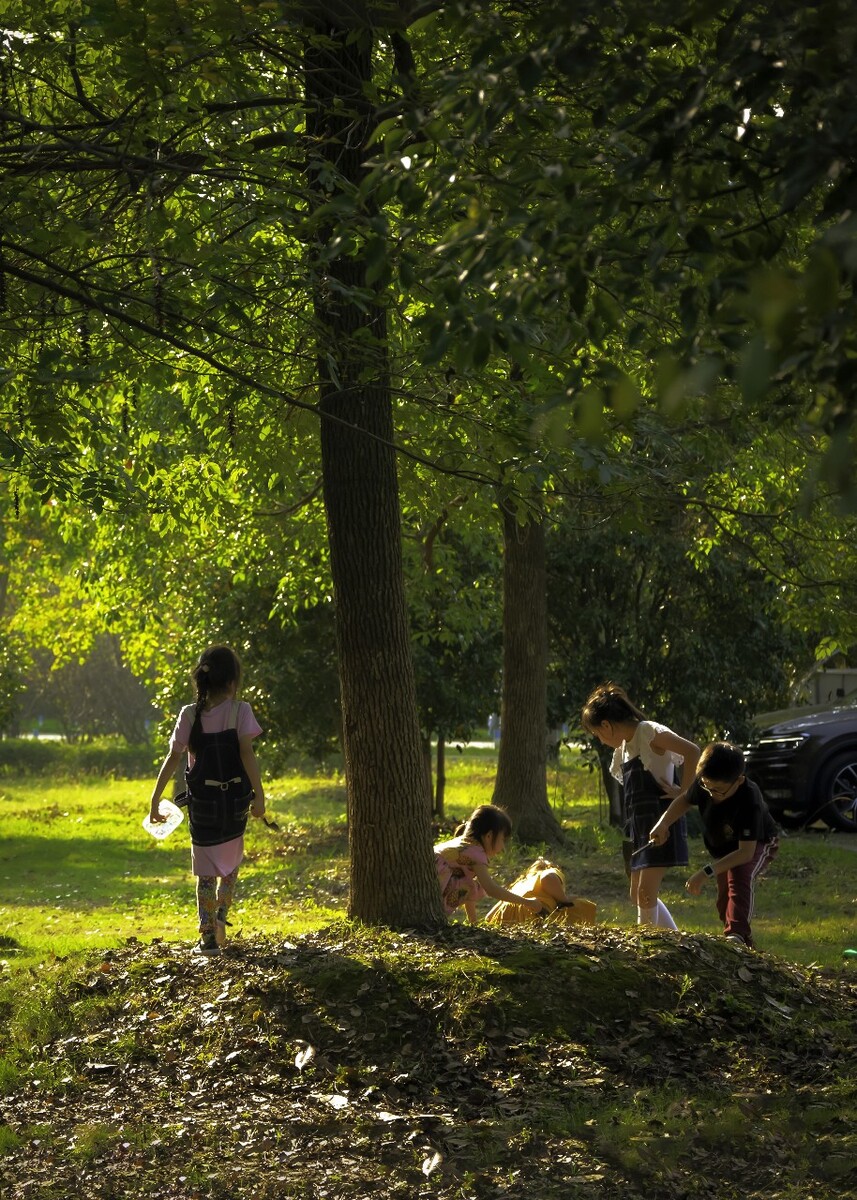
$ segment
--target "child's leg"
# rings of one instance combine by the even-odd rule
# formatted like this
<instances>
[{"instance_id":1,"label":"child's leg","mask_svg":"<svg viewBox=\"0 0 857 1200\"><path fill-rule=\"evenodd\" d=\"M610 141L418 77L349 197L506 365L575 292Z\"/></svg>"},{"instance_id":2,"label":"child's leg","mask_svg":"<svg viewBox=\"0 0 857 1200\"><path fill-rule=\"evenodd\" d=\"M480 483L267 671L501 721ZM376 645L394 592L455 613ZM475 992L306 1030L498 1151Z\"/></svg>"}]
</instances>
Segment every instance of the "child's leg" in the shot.
<instances>
[{"instance_id":1,"label":"child's leg","mask_svg":"<svg viewBox=\"0 0 857 1200\"><path fill-rule=\"evenodd\" d=\"M768 843L758 843L753 857L749 862L726 872L726 899L724 915L724 932L727 936L736 935L742 938L749 947L753 946L750 922L754 912L754 887L756 879L761 875L777 852L777 841ZM720 899L720 887L718 887L718 902ZM717 878L719 884L722 875Z\"/></svg>"},{"instance_id":2,"label":"child's leg","mask_svg":"<svg viewBox=\"0 0 857 1200\"><path fill-rule=\"evenodd\" d=\"M217 879L213 876L197 876L196 890L199 920L199 933L203 935L214 932L214 927L217 903L216 898Z\"/></svg>"},{"instance_id":3,"label":"child's leg","mask_svg":"<svg viewBox=\"0 0 857 1200\"><path fill-rule=\"evenodd\" d=\"M729 881L727 872L722 872L716 876L717 895L716 900L716 906L721 923L725 926L728 901L729 897Z\"/></svg>"},{"instance_id":4,"label":"child's leg","mask_svg":"<svg viewBox=\"0 0 857 1200\"><path fill-rule=\"evenodd\" d=\"M237 866L229 875L225 876L220 879L216 897L218 914L220 919L224 919L234 898L239 869Z\"/></svg>"},{"instance_id":5,"label":"child's leg","mask_svg":"<svg viewBox=\"0 0 857 1200\"><path fill-rule=\"evenodd\" d=\"M665 871L664 867L646 867L632 873L632 899L636 893L636 901L638 913L638 923L657 925L658 899L658 893Z\"/></svg>"},{"instance_id":6,"label":"child's leg","mask_svg":"<svg viewBox=\"0 0 857 1200\"><path fill-rule=\"evenodd\" d=\"M239 868L237 867L230 873L220 878L217 894L217 904L214 928L215 941L219 947L225 945L227 938L227 914L234 897L235 889Z\"/></svg>"}]
</instances>

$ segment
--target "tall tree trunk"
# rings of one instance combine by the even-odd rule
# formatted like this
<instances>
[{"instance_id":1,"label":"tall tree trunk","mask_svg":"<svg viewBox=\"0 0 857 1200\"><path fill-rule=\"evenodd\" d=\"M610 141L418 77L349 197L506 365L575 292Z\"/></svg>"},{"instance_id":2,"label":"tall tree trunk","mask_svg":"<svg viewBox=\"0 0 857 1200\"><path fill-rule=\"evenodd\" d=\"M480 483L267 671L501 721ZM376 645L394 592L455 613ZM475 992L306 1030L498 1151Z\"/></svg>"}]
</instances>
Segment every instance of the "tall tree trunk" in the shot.
<instances>
[{"instance_id":1,"label":"tall tree trunk","mask_svg":"<svg viewBox=\"0 0 857 1200\"><path fill-rule=\"evenodd\" d=\"M439 889L431 851L431 808L424 775L404 587L385 310L381 302L368 305L364 257L344 246L335 254L331 225L319 231L315 294L323 476L336 614L348 806L351 871L349 915L365 922L400 927L427 927L443 923ZM313 150L307 167L321 203L344 198L351 204L369 154L365 141L374 123L370 100L372 41L368 28L352 31L323 20L323 5L316 8L316 25L322 37L308 40L305 56L308 139Z\"/></svg>"},{"instance_id":2,"label":"tall tree trunk","mask_svg":"<svg viewBox=\"0 0 857 1200\"><path fill-rule=\"evenodd\" d=\"M516 837L527 843L562 842L563 833L548 803L546 778L547 738L547 640L545 540L543 521L537 519L519 525L514 514L504 509L504 615L503 686L500 740L494 802L504 808L512 819Z\"/></svg>"}]
</instances>

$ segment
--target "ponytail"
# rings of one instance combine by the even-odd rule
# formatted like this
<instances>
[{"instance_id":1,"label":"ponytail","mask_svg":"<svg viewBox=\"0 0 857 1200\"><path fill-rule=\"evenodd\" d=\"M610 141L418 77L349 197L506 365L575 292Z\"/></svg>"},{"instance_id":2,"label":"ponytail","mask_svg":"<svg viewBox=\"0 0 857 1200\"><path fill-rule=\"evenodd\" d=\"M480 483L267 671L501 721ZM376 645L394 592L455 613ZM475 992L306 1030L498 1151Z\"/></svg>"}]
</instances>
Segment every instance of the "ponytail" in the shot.
<instances>
[{"instance_id":1,"label":"ponytail","mask_svg":"<svg viewBox=\"0 0 857 1200\"><path fill-rule=\"evenodd\" d=\"M196 755L199 751L202 732L201 715L204 708L208 693L208 676L203 667L198 667L194 673L197 697L193 721L189 735L188 744L191 751Z\"/></svg>"},{"instance_id":2,"label":"ponytail","mask_svg":"<svg viewBox=\"0 0 857 1200\"><path fill-rule=\"evenodd\" d=\"M583 727L591 733L606 721L613 723L639 722L646 719L643 713L630 700L625 690L618 685L608 681L600 685L590 694L583 708L581 716Z\"/></svg>"}]
</instances>

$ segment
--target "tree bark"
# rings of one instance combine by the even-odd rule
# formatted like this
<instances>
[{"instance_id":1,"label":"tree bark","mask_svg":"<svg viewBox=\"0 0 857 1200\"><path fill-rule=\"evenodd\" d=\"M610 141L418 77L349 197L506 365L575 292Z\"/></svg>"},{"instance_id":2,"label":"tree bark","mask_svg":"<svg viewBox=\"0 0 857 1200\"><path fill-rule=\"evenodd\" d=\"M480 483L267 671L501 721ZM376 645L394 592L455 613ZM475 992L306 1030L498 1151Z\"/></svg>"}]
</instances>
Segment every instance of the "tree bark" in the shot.
<instances>
[{"instance_id":1,"label":"tree bark","mask_svg":"<svg viewBox=\"0 0 857 1200\"><path fill-rule=\"evenodd\" d=\"M443 923L440 893L431 850L431 806L424 775L403 576L400 521L384 306L380 301L368 304L365 266L362 253L334 253L331 226L319 232L314 303L320 392L322 465L336 615L348 808L351 869L349 915L364 922L398 927L432 927ZM307 170L318 191L318 203L351 196L363 175L373 115L367 96L371 79L371 38L367 28L349 42L348 29L318 27L324 38L308 39L305 55L308 134L314 153Z\"/></svg>"},{"instance_id":2,"label":"tree bark","mask_svg":"<svg viewBox=\"0 0 857 1200\"><path fill-rule=\"evenodd\" d=\"M494 802L505 809L512 819L515 836L525 843L562 843L563 833L549 805L547 794L547 640L545 539L543 522L537 519L519 525L514 514L504 509L504 636L501 729Z\"/></svg>"}]
</instances>

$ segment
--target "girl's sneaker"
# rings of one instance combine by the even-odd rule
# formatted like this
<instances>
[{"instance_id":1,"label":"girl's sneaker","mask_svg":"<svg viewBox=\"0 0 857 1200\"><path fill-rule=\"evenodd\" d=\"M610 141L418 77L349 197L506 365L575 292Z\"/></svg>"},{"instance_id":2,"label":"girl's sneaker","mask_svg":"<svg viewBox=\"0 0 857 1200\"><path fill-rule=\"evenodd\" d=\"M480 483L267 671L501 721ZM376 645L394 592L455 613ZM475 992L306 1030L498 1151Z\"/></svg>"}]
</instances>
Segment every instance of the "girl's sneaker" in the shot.
<instances>
[{"instance_id":1,"label":"girl's sneaker","mask_svg":"<svg viewBox=\"0 0 857 1200\"><path fill-rule=\"evenodd\" d=\"M198 953L208 956L215 956L220 954L220 946L218 945L214 931L209 931L201 935L200 940L196 949Z\"/></svg>"},{"instance_id":2,"label":"girl's sneaker","mask_svg":"<svg viewBox=\"0 0 857 1200\"><path fill-rule=\"evenodd\" d=\"M230 924L226 918L226 912L223 908L217 910L215 919L214 934L216 945L221 948L226 942L227 938L227 926Z\"/></svg>"}]
</instances>

